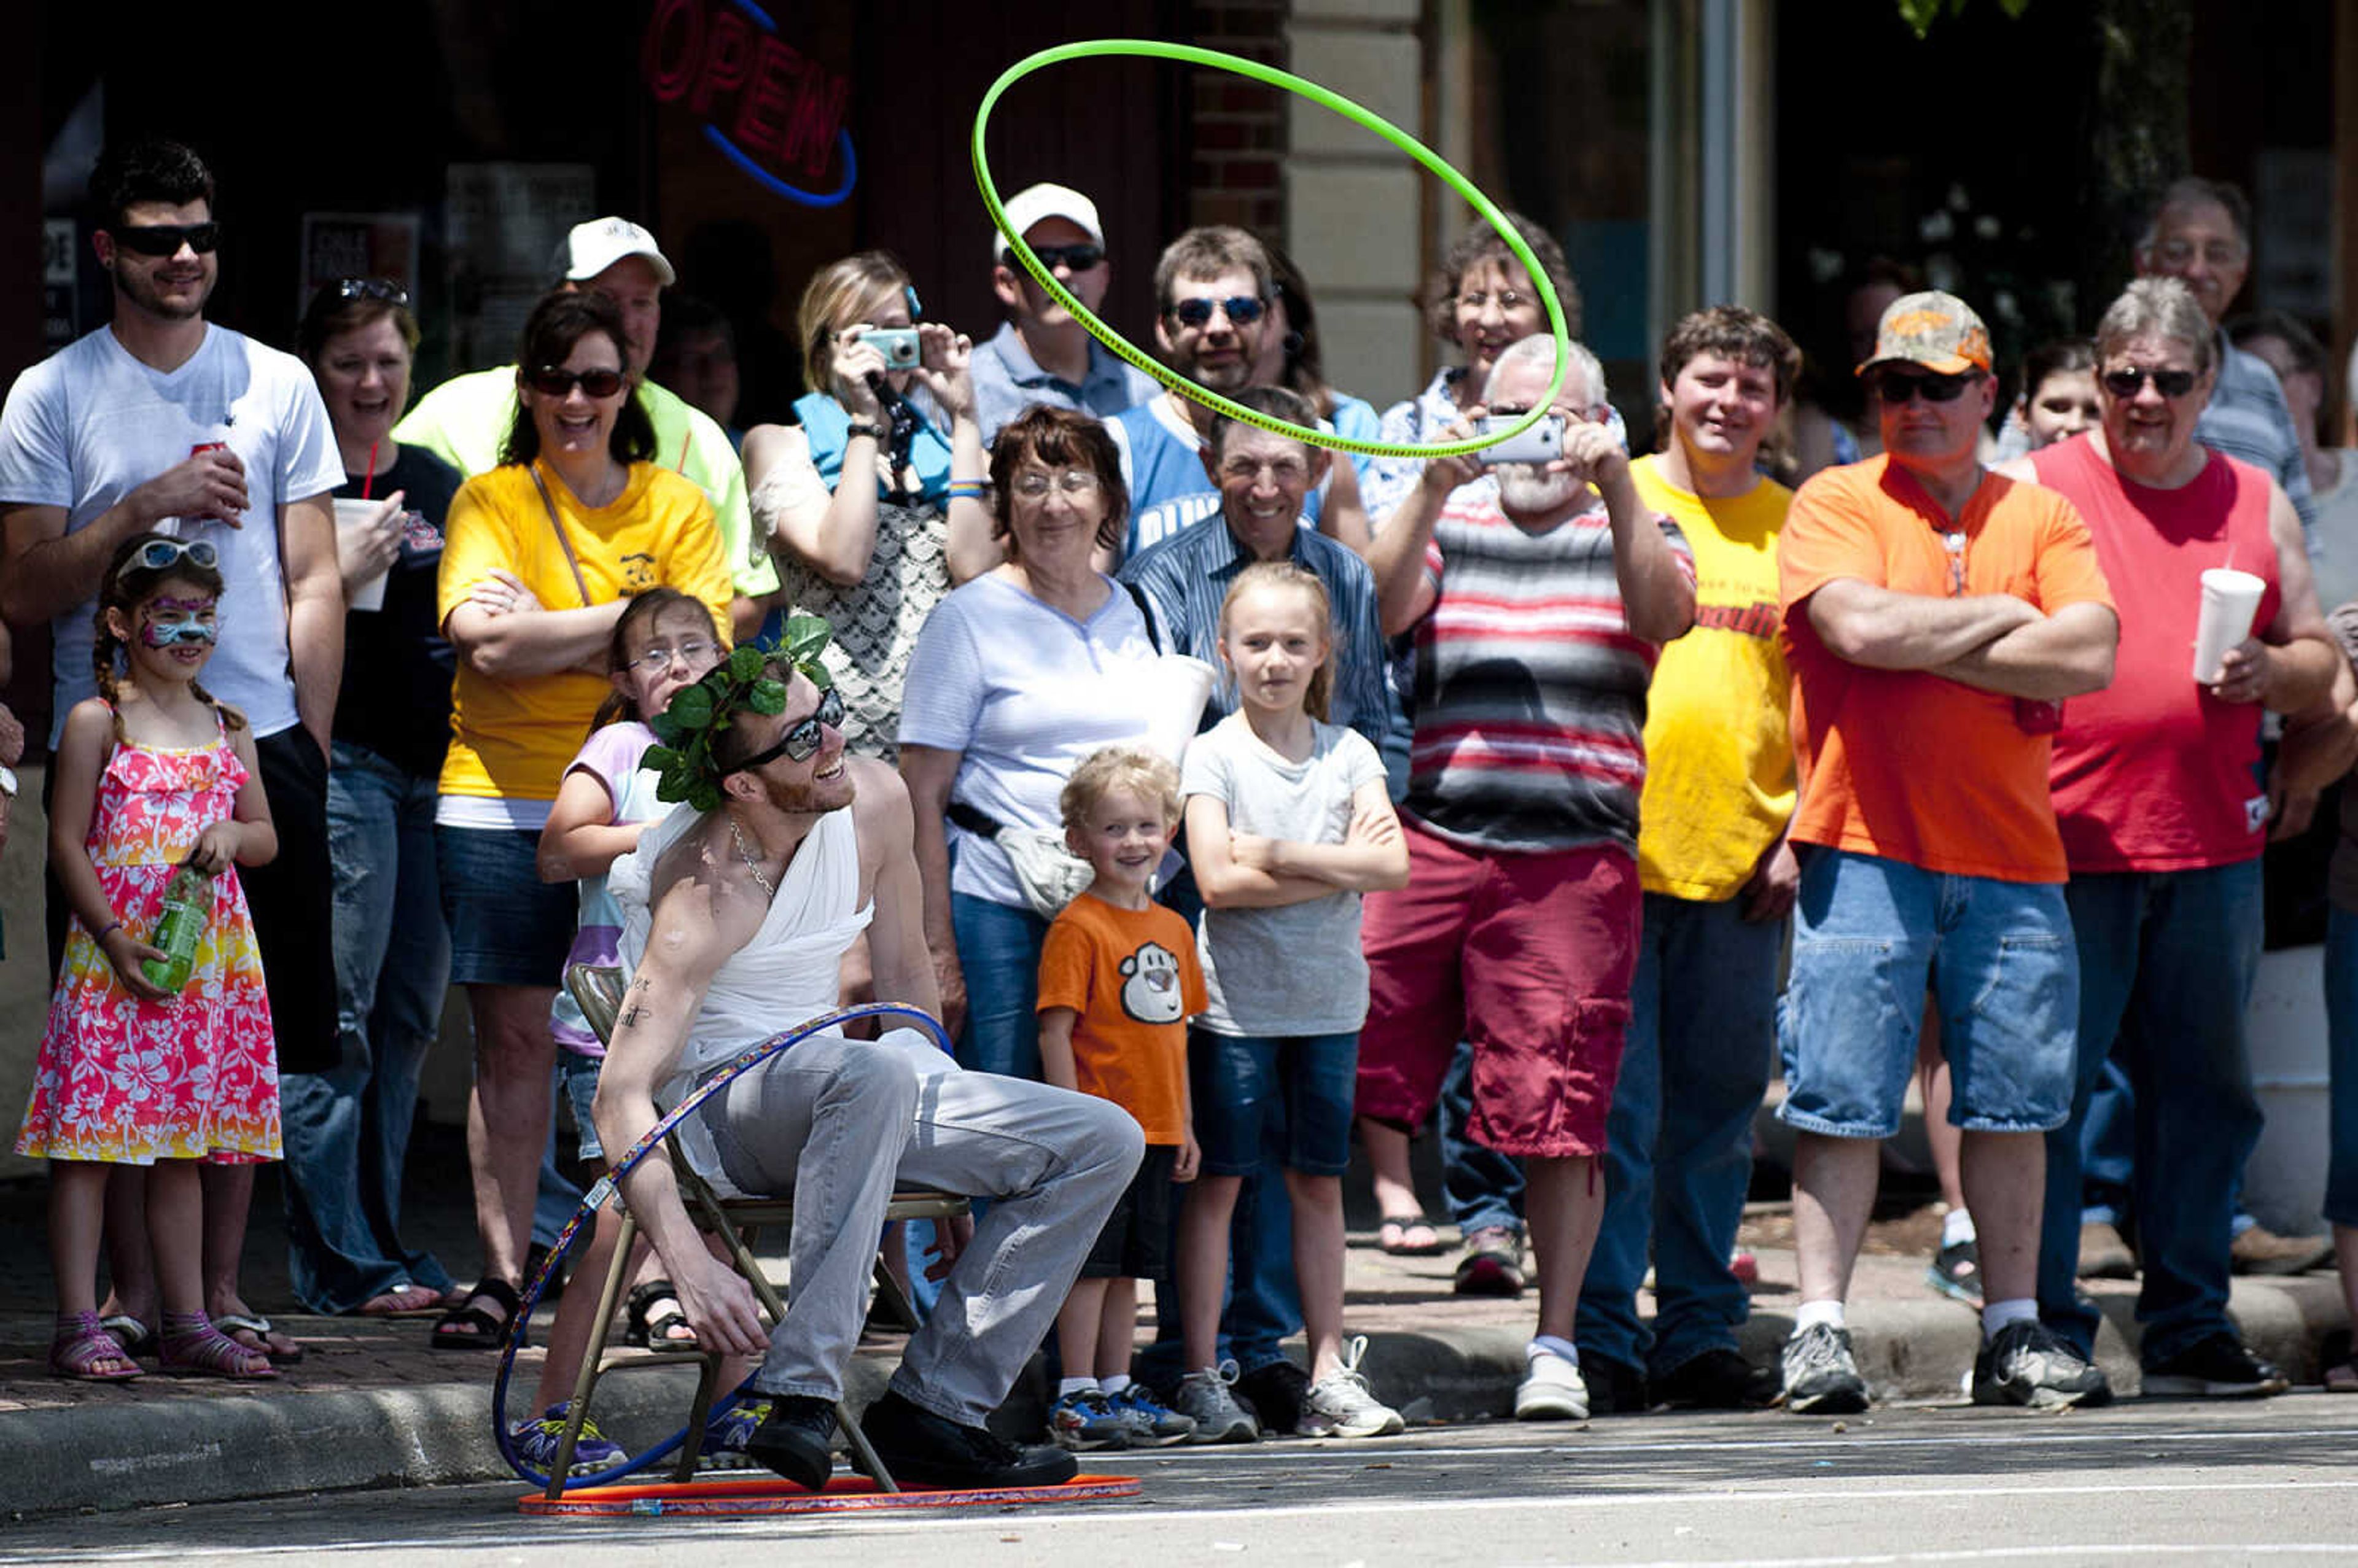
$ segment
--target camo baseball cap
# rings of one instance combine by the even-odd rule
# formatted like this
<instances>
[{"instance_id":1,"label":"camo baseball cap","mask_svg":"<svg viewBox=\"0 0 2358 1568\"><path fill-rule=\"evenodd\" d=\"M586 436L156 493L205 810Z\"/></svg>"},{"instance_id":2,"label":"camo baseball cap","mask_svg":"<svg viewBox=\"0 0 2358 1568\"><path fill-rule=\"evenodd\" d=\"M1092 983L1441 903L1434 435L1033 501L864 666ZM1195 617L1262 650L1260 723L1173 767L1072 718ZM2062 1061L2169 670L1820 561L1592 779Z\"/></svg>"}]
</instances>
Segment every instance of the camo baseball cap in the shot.
<instances>
[{"instance_id":1,"label":"camo baseball cap","mask_svg":"<svg viewBox=\"0 0 2358 1568\"><path fill-rule=\"evenodd\" d=\"M1940 373L1953 374L1974 369L1988 373L1992 367L1991 340L1984 321L1962 299L1943 291L1932 290L1906 295L1894 301L1881 316L1874 356L1856 368L1861 375L1886 362L1912 362Z\"/></svg>"}]
</instances>

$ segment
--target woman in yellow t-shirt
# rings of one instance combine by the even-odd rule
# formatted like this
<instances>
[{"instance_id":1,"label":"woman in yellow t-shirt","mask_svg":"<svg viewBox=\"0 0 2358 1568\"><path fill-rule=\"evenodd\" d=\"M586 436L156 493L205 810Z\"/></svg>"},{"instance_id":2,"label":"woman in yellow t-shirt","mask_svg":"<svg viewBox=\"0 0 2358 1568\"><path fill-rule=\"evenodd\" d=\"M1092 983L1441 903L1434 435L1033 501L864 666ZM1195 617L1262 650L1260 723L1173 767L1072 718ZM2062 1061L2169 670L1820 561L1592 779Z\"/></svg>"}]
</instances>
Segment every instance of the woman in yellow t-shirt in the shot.
<instances>
[{"instance_id":1,"label":"woman in yellow t-shirt","mask_svg":"<svg viewBox=\"0 0 2358 1568\"><path fill-rule=\"evenodd\" d=\"M538 833L609 684L609 643L630 596L665 585L706 601L723 628L732 590L710 504L695 483L654 465L653 425L624 372L624 325L619 308L598 293L560 290L542 299L526 324L517 366L519 406L497 468L470 480L449 506L438 594L442 630L457 654L450 744L440 780L436 832L444 912L452 928L452 979L466 988L478 1053L468 1139L483 1264L481 1281L434 1328L436 1347L477 1348L499 1344L518 1303L540 1161L552 1115L553 1041L548 1014L577 917L573 885L541 881L535 860Z\"/></svg>"}]
</instances>

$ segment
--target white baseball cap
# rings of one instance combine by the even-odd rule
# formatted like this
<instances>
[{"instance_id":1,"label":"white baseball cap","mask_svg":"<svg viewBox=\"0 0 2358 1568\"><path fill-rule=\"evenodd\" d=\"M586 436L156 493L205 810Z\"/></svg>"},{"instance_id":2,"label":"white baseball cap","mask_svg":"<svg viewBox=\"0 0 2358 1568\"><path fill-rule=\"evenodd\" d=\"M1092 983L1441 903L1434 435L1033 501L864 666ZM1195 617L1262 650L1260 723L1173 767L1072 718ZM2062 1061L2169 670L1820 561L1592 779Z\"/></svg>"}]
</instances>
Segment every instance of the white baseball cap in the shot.
<instances>
[{"instance_id":1,"label":"white baseball cap","mask_svg":"<svg viewBox=\"0 0 2358 1568\"><path fill-rule=\"evenodd\" d=\"M581 283L595 277L623 258L633 255L644 256L652 264L663 287L676 283L676 272L661 252L653 235L642 226L621 216L608 216L577 224L569 232L559 259L564 278Z\"/></svg>"},{"instance_id":2,"label":"white baseball cap","mask_svg":"<svg viewBox=\"0 0 2358 1568\"><path fill-rule=\"evenodd\" d=\"M1018 235L1025 235L1032 227L1048 218L1064 218L1084 230L1093 243L1103 246L1104 236L1097 207L1087 197L1066 187L1051 183L1038 183L1025 189L1002 204L1010 231ZM1002 234L993 233L991 265L1001 265L1007 247Z\"/></svg>"}]
</instances>

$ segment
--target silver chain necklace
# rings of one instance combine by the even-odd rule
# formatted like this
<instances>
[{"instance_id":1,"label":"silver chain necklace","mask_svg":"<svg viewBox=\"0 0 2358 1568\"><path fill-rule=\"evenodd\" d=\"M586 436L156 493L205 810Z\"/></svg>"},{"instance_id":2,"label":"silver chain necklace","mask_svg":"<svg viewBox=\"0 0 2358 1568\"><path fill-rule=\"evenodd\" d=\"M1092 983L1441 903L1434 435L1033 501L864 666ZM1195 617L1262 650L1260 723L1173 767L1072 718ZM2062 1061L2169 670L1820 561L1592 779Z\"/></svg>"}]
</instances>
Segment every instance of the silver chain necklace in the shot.
<instances>
[{"instance_id":1,"label":"silver chain necklace","mask_svg":"<svg viewBox=\"0 0 2358 1568\"><path fill-rule=\"evenodd\" d=\"M776 896L776 888L763 873L758 861L746 844L733 813L729 813L727 818L735 847L748 871L767 896L773 899Z\"/></svg>"}]
</instances>

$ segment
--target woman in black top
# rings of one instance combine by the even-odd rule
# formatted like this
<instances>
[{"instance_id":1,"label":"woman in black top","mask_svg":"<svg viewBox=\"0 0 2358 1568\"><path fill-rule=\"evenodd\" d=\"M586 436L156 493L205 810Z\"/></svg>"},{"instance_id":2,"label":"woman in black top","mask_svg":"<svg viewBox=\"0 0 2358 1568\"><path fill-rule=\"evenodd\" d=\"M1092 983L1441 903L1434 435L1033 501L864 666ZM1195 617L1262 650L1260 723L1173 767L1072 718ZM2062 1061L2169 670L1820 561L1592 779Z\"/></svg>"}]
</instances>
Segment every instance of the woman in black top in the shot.
<instances>
[{"instance_id":1,"label":"woman in black top","mask_svg":"<svg viewBox=\"0 0 2358 1568\"><path fill-rule=\"evenodd\" d=\"M438 631L436 594L444 513L463 477L426 449L395 443L389 430L405 410L417 330L406 290L379 279L344 279L320 288L299 326L298 351L316 375L348 474L338 492L339 546L348 610L328 797L341 1058L337 1071L284 1080L281 1114L319 1130L302 1143L332 1167L290 1171L290 1265L296 1292L313 1312L408 1316L437 1312L453 1279L432 1255L405 1247L398 1237L399 1193L421 1065L438 1033L449 966L449 943L439 903L434 828L438 777L449 736L453 654Z\"/></svg>"}]
</instances>

